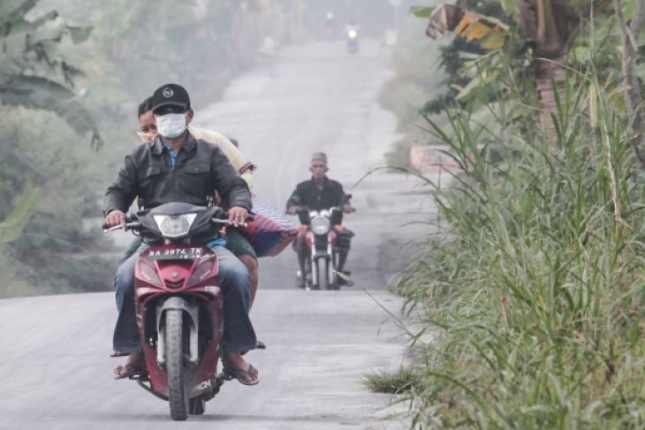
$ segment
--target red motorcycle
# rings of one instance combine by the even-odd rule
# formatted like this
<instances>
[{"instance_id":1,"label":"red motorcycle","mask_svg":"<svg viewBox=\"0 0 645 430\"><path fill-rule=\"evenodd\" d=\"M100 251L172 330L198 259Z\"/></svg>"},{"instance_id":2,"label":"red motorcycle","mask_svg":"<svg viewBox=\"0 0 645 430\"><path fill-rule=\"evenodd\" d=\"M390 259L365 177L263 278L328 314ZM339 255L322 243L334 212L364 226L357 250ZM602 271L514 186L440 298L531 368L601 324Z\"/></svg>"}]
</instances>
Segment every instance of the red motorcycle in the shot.
<instances>
[{"instance_id":1,"label":"red motorcycle","mask_svg":"<svg viewBox=\"0 0 645 430\"><path fill-rule=\"evenodd\" d=\"M356 210L350 205L351 195L347 195L344 207L335 207L318 211L296 206L292 208L298 216L300 224L308 227L305 238L305 245L302 251L305 255L304 272L298 274L305 279L305 288L317 290L339 290L341 283L339 279L343 274L338 271L339 257L337 246L337 234L333 226L341 225L343 218L343 213L351 213Z\"/></svg>"},{"instance_id":2,"label":"red motorcycle","mask_svg":"<svg viewBox=\"0 0 645 430\"><path fill-rule=\"evenodd\" d=\"M145 363L145 372L135 377L141 387L158 397L169 402L171 418L175 420L185 420L189 414L200 415L205 412L205 403L216 395L223 383L231 378L224 373L217 375L223 329L223 295L218 283L218 261L214 252L205 245L212 237L218 226L229 225L221 208L205 208L183 203L168 203L155 208L143 215L129 218L125 225L111 228L105 231L110 231L124 228L143 238L150 246L141 253L135 267L135 302L137 321Z\"/></svg>"}]
</instances>

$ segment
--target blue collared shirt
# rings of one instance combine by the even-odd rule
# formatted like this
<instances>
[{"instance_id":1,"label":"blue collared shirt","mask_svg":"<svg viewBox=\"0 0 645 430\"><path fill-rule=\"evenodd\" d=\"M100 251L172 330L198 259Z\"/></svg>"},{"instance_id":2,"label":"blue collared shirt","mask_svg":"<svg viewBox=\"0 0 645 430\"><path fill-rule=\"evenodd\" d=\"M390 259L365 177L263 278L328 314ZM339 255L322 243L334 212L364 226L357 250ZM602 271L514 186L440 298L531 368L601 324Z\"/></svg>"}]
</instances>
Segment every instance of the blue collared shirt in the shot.
<instances>
[{"instance_id":1,"label":"blue collared shirt","mask_svg":"<svg viewBox=\"0 0 645 430\"><path fill-rule=\"evenodd\" d=\"M169 160L170 168L173 169L175 168L177 159L177 153L170 144L164 143L163 144L168 151L170 156Z\"/></svg>"}]
</instances>

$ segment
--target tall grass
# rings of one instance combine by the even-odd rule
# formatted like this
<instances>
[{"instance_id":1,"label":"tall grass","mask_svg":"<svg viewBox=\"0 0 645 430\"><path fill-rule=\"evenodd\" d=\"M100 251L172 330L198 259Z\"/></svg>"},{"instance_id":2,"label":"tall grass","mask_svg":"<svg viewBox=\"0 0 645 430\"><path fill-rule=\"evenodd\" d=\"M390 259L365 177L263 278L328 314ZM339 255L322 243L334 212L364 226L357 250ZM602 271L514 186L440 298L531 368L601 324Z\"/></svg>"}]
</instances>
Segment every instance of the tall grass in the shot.
<instances>
[{"instance_id":1,"label":"tall grass","mask_svg":"<svg viewBox=\"0 0 645 430\"><path fill-rule=\"evenodd\" d=\"M553 130L542 132L525 124L509 124L508 118L499 117L495 133L503 133L505 145L498 145L499 136L487 135L486 128L473 125L467 112L451 112L449 133L435 126L434 133L448 145L464 172L455 176L450 189L435 194L446 234L430 243L423 258L414 263L398 285L409 309L420 315L427 330L436 331L434 342L422 346L421 383L413 395L417 410L414 428L569 429L645 428L645 290L644 285L645 193L628 140L627 120L610 104L610 93L598 83L595 72L572 77L559 102Z\"/></svg>"}]
</instances>

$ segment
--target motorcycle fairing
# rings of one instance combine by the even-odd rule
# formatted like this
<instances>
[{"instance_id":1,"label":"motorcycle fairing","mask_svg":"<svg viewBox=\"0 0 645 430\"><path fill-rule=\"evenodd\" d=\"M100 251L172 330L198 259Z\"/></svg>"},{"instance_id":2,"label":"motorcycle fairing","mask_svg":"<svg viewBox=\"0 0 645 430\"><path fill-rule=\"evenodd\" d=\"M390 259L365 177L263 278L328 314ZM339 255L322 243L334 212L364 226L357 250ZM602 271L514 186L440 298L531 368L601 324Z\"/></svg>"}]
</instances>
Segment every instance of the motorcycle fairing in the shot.
<instances>
[{"instance_id":1,"label":"motorcycle fairing","mask_svg":"<svg viewBox=\"0 0 645 430\"><path fill-rule=\"evenodd\" d=\"M159 312L164 312L164 302L171 301L169 306L178 307L175 298L181 298L187 304L185 311L191 320L196 334L197 346L191 342L190 348L191 361L200 361L193 366L193 386L209 379L209 375L216 374L219 355L219 347L223 334L223 297L218 280L219 268L215 254L208 247L203 247L200 258L193 260L153 260L150 256L170 248L193 246L172 244L148 248L142 252L135 267L135 304L137 312L137 323L141 339L145 339L143 349L151 390L160 397L167 398L168 394L167 375L164 366L159 364L157 350L159 343L158 329L162 323L162 316ZM197 279L192 278L205 264L209 266ZM201 354L201 360L195 360L194 353L197 349L197 357ZM151 268L158 278L151 276Z\"/></svg>"}]
</instances>

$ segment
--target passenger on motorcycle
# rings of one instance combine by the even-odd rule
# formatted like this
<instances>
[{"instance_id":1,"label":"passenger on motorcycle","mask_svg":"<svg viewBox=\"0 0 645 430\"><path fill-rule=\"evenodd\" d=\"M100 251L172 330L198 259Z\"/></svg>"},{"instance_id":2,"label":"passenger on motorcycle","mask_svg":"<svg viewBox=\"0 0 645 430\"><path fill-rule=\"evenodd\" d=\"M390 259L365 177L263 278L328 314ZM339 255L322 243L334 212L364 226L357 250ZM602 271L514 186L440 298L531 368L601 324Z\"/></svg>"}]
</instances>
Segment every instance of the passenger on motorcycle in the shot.
<instances>
[{"instance_id":1,"label":"passenger on motorcycle","mask_svg":"<svg viewBox=\"0 0 645 430\"><path fill-rule=\"evenodd\" d=\"M197 127L189 126L189 131L195 139L202 140L208 143L219 147L232 165L246 182L251 191L253 186L253 172L256 166L247 160L239 150L235 142L222 134ZM242 261L249 272L251 279L251 306L256 296L259 280L259 263L255 251L245 236L236 229L227 229L226 236L226 248ZM137 134L143 143L153 143L157 135L155 120L152 110L152 98L148 98L141 103L138 109L139 130ZM135 240L126 253L126 258L139 248L141 240ZM216 204L218 204L219 196L215 196Z\"/></svg>"},{"instance_id":2,"label":"passenger on motorcycle","mask_svg":"<svg viewBox=\"0 0 645 430\"><path fill-rule=\"evenodd\" d=\"M327 178L328 166L326 153L318 152L312 155L310 166L311 179L303 182L299 183L287 201L287 213L294 215L300 209L314 210L318 211L329 209L333 207L341 207L347 214L353 210L348 203L342 185L338 182ZM350 273L344 270L348 256L353 232L342 225L335 225L337 236L336 245L338 249L339 260L337 270L345 275L339 278L339 282L351 285L349 278ZM304 277L306 256L305 239L308 227L301 224L299 228L299 233L294 243L294 247L298 257L299 270L300 276L298 277L299 287L304 288L306 281Z\"/></svg>"},{"instance_id":3,"label":"passenger on motorcycle","mask_svg":"<svg viewBox=\"0 0 645 430\"><path fill-rule=\"evenodd\" d=\"M218 148L194 137L186 128L193 116L188 93L183 87L175 84L167 84L154 91L151 106L158 134L150 144L140 145L125 158L125 163L114 182L106 191L104 207L105 223L108 227L125 223L125 213L136 198L143 207L150 209L167 202L182 202L205 207L216 190L221 195L228 211L230 221L237 226L245 222L251 207L251 195L247 185ZM259 382L258 371L243 358L242 354L255 348L258 343L248 313L251 301L251 291L249 273L241 262L217 240L214 233L214 240L208 244L218 257L220 267L219 277L224 293L224 329L222 361L228 372L244 384L253 385ZM119 315L114 334L114 345L117 352L129 354L127 364L116 369L117 377L126 377L143 367L134 303L134 268L141 248L119 266L115 280L116 298Z\"/></svg>"}]
</instances>

